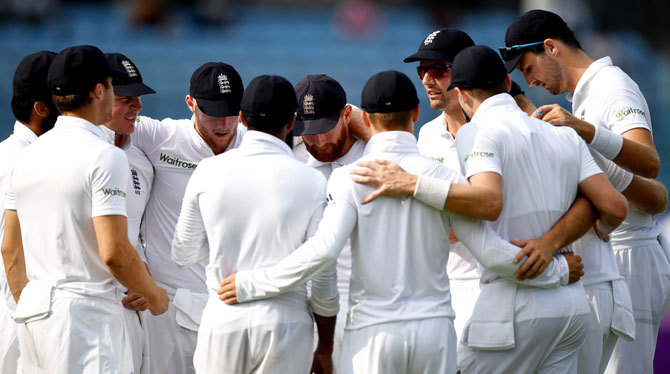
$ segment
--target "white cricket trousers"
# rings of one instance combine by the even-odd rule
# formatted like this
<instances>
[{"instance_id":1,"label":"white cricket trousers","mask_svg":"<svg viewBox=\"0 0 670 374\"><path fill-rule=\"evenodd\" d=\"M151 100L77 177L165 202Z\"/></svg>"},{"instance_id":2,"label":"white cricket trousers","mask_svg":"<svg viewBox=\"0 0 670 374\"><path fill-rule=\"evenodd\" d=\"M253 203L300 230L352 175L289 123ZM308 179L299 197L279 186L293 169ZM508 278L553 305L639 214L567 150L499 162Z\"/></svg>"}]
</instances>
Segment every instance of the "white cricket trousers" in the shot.
<instances>
[{"instance_id":1,"label":"white cricket trousers","mask_svg":"<svg viewBox=\"0 0 670 374\"><path fill-rule=\"evenodd\" d=\"M586 338L579 351L578 360L578 374L603 374L618 338L611 328L612 320L614 309L614 300L611 282L604 282L595 285L585 286L586 294L592 309L592 319L587 333Z\"/></svg>"},{"instance_id":2,"label":"white cricket trousers","mask_svg":"<svg viewBox=\"0 0 670 374\"><path fill-rule=\"evenodd\" d=\"M339 366L340 374L455 374L457 361L456 350L456 338L452 320L445 317L382 323L355 330L345 330L344 339Z\"/></svg>"}]
</instances>

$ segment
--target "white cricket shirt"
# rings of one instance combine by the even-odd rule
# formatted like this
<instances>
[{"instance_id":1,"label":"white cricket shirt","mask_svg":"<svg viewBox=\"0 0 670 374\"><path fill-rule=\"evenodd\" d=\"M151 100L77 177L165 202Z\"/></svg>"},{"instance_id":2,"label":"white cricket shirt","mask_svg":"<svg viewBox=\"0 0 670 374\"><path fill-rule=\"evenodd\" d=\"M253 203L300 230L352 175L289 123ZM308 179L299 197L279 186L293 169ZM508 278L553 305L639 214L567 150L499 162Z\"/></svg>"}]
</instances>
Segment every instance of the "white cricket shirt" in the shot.
<instances>
[{"instance_id":1,"label":"white cricket shirt","mask_svg":"<svg viewBox=\"0 0 670 374\"><path fill-rule=\"evenodd\" d=\"M9 137L0 143L0 160L3 160L0 164L0 244L4 236L4 221L5 199L5 188L9 173L17 158L19 153L27 146L37 139L37 135L25 125L17 120L14 125L14 131ZM8 307L13 314L16 304L10 291L4 266L0 267L0 290L4 299L6 299ZM3 259L0 253L0 261Z\"/></svg>"},{"instance_id":2,"label":"white cricket shirt","mask_svg":"<svg viewBox=\"0 0 670 374\"><path fill-rule=\"evenodd\" d=\"M456 147L455 139L446 127L444 111L442 114L436 118L422 126L419 133L417 145L420 153L425 156L431 158L444 165L455 172L462 174L461 168ZM447 272L451 280L478 280L480 276L477 262L465 246L460 242L454 242L450 248L450 255L447 267Z\"/></svg>"},{"instance_id":3,"label":"white cricket shirt","mask_svg":"<svg viewBox=\"0 0 670 374\"><path fill-rule=\"evenodd\" d=\"M215 155L210 147L195 130L193 119L175 120L169 118L159 121L140 115L135 132L131 135L132 143L144 153L154 167L154 180L151 193L145 210L146 244L145 252L148 266L154 279L167 289L169 295L174 296L177 288L183 288L200 293L206 293L205 280L205 261L185 269L180 269L171 259L171 243L178 218L186 186L194 170L203 159ZM237 148L247 128L240 124L227 150Z\"/></svg>"},{"instance_id":4,"label":"white cricket shirt","mask_svg":"<svg viewBox=\"0 0 670 374\"><path fill-rule=\"evenodd\" d=\"M181 267L200 263L204 259L208 259L207 271L207 287L213 293L218 289L224 278L238 271L274 265L287 256L315 232L322 215L325 202L326 179L318 171L294 159L290 148L280 139L272 135L256 131L248 131L239 148L202 161L193 174L186 191L172 246L172 257ZM331 316L337 314L338 297L334 265L322 276L314 279L312 285L312 308L320 315ZM307 305L307 288L304 284L261 304L286 303Z\"/></svg>"},{"instance_id":5,"label":"white cricket shirt","mask_svg":"<svg viewBox=\"0 0 670 374\"><path fill-rule=\"evenodd\" d=\"M572 111L575 116L596 126L602 126L617 134L622 134L627 131L637 128L647 129L653 135L649 108L644 97L636 83L625 73L619 68L613 65L610 57L605 57L593 62L584 73L578 82L573 95L568 95L568 100L572 101ZM657 238L661 231L660 225L648 214L641 211L629 203L627 218L611 235L612 244L614 248L627 248L657 243Z\"/></svg>"},{"instance_id":6,"label":"white cricket shirt","mask_svg":"<svg viewBox=\"0 0 670 374\"><path fill-rule=\"evenodd\" d=\"M453 318L454 314L450 304L449 281L445 270L449 252L449 228L474 252L477 260L511 279L517 267L511 261L519 249L496 236L485 223L433 209L410 197L399 198L383 196L363 206L360 202L375 189L371 186L353 183L349 172L353 166L345 166L334 171L328 183L328 203L317 233L299 248L273 267L238 272L236 276L237 297L240 302L271 296L287 290L311 277L336 259L344 243L351 237L353 264L350 294L351 303L345 330L359 329L371 325L388 322L429 318ZM399 130L373 135L366 147L366 154L362 160L384 159L395 162L410 173L426 175L467 184L463 176L419 154L413 134ZM553 260L546 272L532 282L550 287L567 280L567 263Z\"/></svg>"},{"instance_id":7,"label":"white cricket shirt","mask_svg":"<svg viewBox=\"0 0 670 374\"><path fill-rule=\"evenodd\" d=\"M144 247L140 235L143 215L150 195L151 187L153 180L153 167L146 156L140 149L133 145L129 136L122 148L126 153L128 159L130 175L128 183L127 194L127 211L128 235L130 242L137 251L142 260L146 263L146 257L144 251ZM105 134L110 142L114 145L115 132L104 126L100 128Z\"/></svg>"},{"instance_id":8,"label":"white cricket shirt","mask_svg":"<svg viewBox=\"0 0 670 374\"><path fill-rule=\"evenodd\" d=\"M114 280L100 256L92 219L97 216L126 215L126 192L128 176L128 163L124 152L109 143L100 128L83 119L69 116L59 116L53 129L37 139L21 153L13 168L11 180L7 187L5 208L17 211L22 233L27 276L31 283L37 281L76 295L99 297L117 301L118 295ZM24 299L23 293L16 312Z\"/></svg>"}]
</instances>

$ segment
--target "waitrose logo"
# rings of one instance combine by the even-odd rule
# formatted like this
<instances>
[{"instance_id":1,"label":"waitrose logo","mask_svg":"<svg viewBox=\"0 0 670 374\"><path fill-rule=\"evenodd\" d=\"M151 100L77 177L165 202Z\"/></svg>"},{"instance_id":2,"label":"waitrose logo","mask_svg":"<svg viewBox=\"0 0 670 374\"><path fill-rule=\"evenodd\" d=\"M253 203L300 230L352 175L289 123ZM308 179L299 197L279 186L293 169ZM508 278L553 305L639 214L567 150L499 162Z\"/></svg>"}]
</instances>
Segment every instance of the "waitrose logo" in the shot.
<instances>
[{"instance_id":1,"label":"waitrose logo","mask_svg":"<svg viewBox=\"0 0 670 374\"><path fill-rule=\"evenodd\" d=\"M191 163L182 161L177 158L172 157L161 152L160 157L159 155L159 160L168 164L171 165L187 169L194 169L196 168L198 164Z\"/></svg>"},{"instance_id":2,"label":"waitrose logo","mask_svg":"<svg viewBox=\"0 0 670 374\"><path fill-rule=\"evenodd\" d=\"M122 190L118 188L103 188L102 191L104 195L109 196L120 196L124 198L126 197L126 193Z\"/></svg>"},{"instance_id":3,"label":"waitrose logo","mask_svg":"<svg viewBox=\"0 0 670 374\"><path fill-rule=\"evenodd\" d=\"M647 116L645 112L639 109L633 108L628 108L617 113L615 116L618 119L620 119L631 114L639 114L643 116Z\"/></svg>"}]
</instances>

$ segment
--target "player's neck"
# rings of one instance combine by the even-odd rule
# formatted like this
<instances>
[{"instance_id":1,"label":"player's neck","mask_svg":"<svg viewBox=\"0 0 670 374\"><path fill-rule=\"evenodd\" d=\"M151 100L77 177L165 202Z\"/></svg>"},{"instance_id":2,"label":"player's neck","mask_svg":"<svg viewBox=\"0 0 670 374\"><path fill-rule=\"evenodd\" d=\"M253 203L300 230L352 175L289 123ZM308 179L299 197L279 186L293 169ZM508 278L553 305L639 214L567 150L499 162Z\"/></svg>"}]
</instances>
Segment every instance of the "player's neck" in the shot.
<instances>
[{"instance_id":1,"label":"player's neck","mask_svg":"<svg viewBox=\"0 0 670 374\"><path fill-rule=\"evenodd\" d=\"M587 69L594 62L582 49L577 51L574 51L564 57L563 68L563 72L565 75L566 83L568 91L573 94L579 81Z\"/></svg>"},{"instance_id":2,"label":"player's neck","mask_svg":"<svg viewBox=\"0 0 670 374\"><path fill-rule=\"evenodd\" d=\"M459 106L458 110L448 111L444 111L444 124L448 132L455 138L456 135L459 129L467 122L463 113Z\"/></svg>"}]
</instances>

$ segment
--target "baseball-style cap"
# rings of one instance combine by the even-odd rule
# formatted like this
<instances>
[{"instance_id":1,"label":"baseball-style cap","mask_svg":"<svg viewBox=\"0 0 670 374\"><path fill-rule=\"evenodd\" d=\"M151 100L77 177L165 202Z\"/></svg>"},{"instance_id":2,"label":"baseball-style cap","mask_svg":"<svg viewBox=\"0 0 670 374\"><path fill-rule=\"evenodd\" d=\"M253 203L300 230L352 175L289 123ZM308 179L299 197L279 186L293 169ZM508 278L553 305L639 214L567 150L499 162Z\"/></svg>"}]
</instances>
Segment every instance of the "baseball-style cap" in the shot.
<instances>
[{"instance_id":1,"label":"baseball-style cap","mask_svg":"<svg viewBox=\"0 0 670 374\"><path fill-rule=\"evenodd\" d=\"M523 54L530 48L542 44L544 40L570 29L563 19L555 13L535 9L527 12L518 17L506 30L505 41L505 47L500 48L500 54L505 62L505 66L508 72L513 71Z\"/></svg>"},{"instance_id":2,"label":"baseball-style cap","mask_svg":"<svg viewBox=\"0 0 670 374\"><path fill-rule=\"evenodd\" d=\"M362 90L361 99L361 106L367 113L388 113L405 111L413 109L420 103L414 86L409 77L402 73L394 70L390 70L375 74L369 79Z\"/></svg>"},{"instance_id":3,"label":"baseball-style cap","mask_svg":"<svg viewBox=\"0 0 670 374\"><path fill-rule=\"evenodd\" d=\"M243 95L244 89L241 77L235 69L230 65L220 62L208 62L197 69L193 74L190 81L190 96L196 98L199 109L208 116L217 117L234 116L239 114L240 108L240 103Z\"/></svg>"},{"instance_id":4,"label":"baseball-style cap","mask_svg":"<svg viewBox=\"0 0 670 374\"><path fill-rule=\"evenodd\" d=\"M426 37L421 44L417 52L403 60L406 63L417 61L422 59L431 60L443 60L452 61L461 50L475 44L468 34L457 29L451 28L445 28L433 32Z\"/></svg>"},{"instance_id":5,"label":"baseball-style cap","mask_svg":"<svg viewBox=\"0 0 670 374\"><path fill-rule=\"evenodd\" d=\"M337 125L340 115L340 111L346 106L346 93L340 84L332 78L324 74L308 75L298 82L295 87L298 105L297 116L293 130L294 136L322 134L331 130Z\"/></svg>"},{"instance_id":6,"label":"baseball-style cap","mask_svg":"<svg viewBox=\"0 0 670 374\"><path fill-rule=\"evenodd\" d=\"M115 95L120 96L139 96L147 94L153 94L157 92L144 84L140 71L137 67L129 58L122 54L118 53L106 53L105 56L110 66L111 67L124 73L122 77L113 78L113 82L112 82Z\"/></svg>"},{"instance_id":7,"label":"baseball-style cap","mask_svg":"<svg viewBox=\"0 0 670 374\"><path fill-rule=\"evenodd\" d=\"M459 53L453 61L451 83L447 90L450 90L456 87L464 89L481 88L488 88L500 82L506 78L507 74L504 64L499 55L492 49L486 46L480 45L476 45L465 49Z\"/></svg>"},{"instance_id":8,"label":"baseball-style cap","mask_svg":"<svg viewBox=\"0 0 670 374\"><path fill-rule=\"evenodd\" d=\"M67 48L58 53L54 58L49 68L47 81L49 89L53 95L62 96L73 94L81 94L91 89L98 83L103 82L105 78L110 77L114 78L122 76L123 72L110 67L103 53L96 47L88 45L80 45Z\"/></svg>"},{"instance_id":9,"label":"baseball-style cap","mask_svg":"<svg viewBox=\"0 0 670 374\"><path fill-rule=\"evenodd\" d=\"M523 89L521 88L519 84L512 80L511 85L511 87L509 93L512 97L519 95L525 95L525 93Z\"/></svg>"},{"instance_id":10,"label":"baseball-style cap","mask_svg":"<svg viewBox=\"0 0 670 374\"><path fill-rule=\"evenodd\" d=\"M13 79L13 97L20 98L51 98L51 93L47 85L47 77L49 68L56 54L50 51L40 51L26 56L18 63Z\"/></svg>"},{"instance_id":11,"label":"baseball-style cap","mask_svg":"<svg viewBox=\"0 0 670 374\"><path fill-rule=\"evenodd\" d=\"M247 87L243 95L241 105L241 110L245 117L250 117L268 123L274 121L285 120L291 117L295 113L297 106L296 94L293 85L283 77L274 75L262 75L253 79Z\"/></svg>"}]
</instances>

